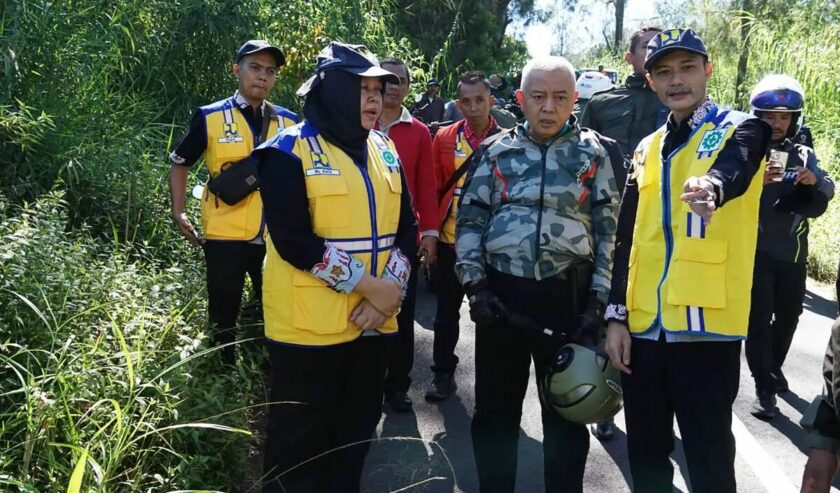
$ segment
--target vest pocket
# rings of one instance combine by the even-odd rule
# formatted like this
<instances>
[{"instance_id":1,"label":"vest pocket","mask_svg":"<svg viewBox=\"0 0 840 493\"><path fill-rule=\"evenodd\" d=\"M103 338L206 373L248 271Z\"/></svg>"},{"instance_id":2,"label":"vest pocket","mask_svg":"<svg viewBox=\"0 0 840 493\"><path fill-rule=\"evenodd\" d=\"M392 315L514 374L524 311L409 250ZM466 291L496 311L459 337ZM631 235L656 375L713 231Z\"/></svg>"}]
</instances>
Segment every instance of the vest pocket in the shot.
<instances>
[{"instance_id":1,"label":"vest pocket","mask_svg":"<svg viewBox=\"0 0 840 493\"><path fill-rule=\"evenodd\" d=\"M691 238L684 238L677 240L674 250L673 259L669 268L667 301L672 305L687 306L694 306L721 309L726 308L726 264L728 244L726 240Z\"/></svg>"},{"instance_id":2,"label":"vest pocket","mask_svg":"<svg viewBox=\"0 0 840 493\"><path fill-rule=\"evenodd\" d=\"M315 175L306 178L307 195L309 200L313 225L318 232L322 228L344 228L349 225L350 207L350 200L346 183L341 176L325 175Z\"/></svg>"},{"instance_id":3,"label":"vest pocket","mask_svg":"<svg viewBox=\"0 0 840 493\"><path fill-rule=\"evenodd\" d=\"M208 187L205 187L205 197L202 202L202 216L204 232L206 236L235 240L248 240L248 228L254 226L250 223L248 215L252 202L259 199L258 192L253 192L243 200L232 206L225 203L210 193ZM259 223L257 223L251 236L256 235Z\"/></svg>"},{"instance_id":4,"label":"vest pocket","mask_svg":"<svg viewBox=\"0 0 840 493\"><path fill-rule=\"evenodd\" d=\"M221 171L221 167L224 163L237 161L245 158L250 155L250 149L247 143L243 142L237 142L235 143L216 143L213 148L213 152L215 153L216 160L219 164L218 168L211 171L214 176Z\"/></svg>"},{"instance_id":5,"label":"vest pocket","mask_svg":"<svg viewBox=\"0 0 840 493\"><path fill-rule=\"evenodd\" d=\"M306 272L295 270L293 277L294 288L292 322L295 328L308 331L317 334L338 334L344 332L348 325L348 296L332 291L321 281Z\"/></svg>"}]
</instances>

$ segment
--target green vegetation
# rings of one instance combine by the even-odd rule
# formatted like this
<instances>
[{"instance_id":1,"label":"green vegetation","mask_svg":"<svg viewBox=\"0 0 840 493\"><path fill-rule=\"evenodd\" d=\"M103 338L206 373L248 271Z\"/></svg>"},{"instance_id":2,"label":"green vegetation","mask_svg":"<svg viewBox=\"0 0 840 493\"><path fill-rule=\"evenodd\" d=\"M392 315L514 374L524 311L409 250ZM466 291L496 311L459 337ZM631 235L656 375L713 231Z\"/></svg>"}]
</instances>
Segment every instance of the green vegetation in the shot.
<instances>
[{"instance_id":1,"label":"green vegetation","mask_svg":"<svg viewBox=\"0 0 840 493\"><path fill-rule=\"evenodd\" d=\"M835 60L840 59L840 7L837 3L818 0L780 1L712 2L696 1L687 2L685 17L690 20L685 25L698 31L705 41L714 65L714 74L710 82L709 93L717 101L726 106L748 111L749 90L768 73L786 73L800 81L806 92L806 123L813 131L816 152L821 161L821 166L832 175L836 183L840 181L840 87ZM840 244L837 233L840 229L840 198L835 197L824 215L811 222L809 266L809 275L826 282L833 282L840 262ZM629 67L603 45L586 52L573 61L582 66L619 67L629 74ZM749 54L742 89L736 92L739 59L744 51L740 28L744 22L749 26ZM626 30L628 36L637 26L628 26Z\"/></svg>"},{"instance_id":2,"label":"green vegetation","mask_svg":"<svg viewBox=\"0 0 840 493\"><path fill-rule=\"evenodd\" d=\"M412 67L415 93L432 74L447 82L465 66L510 74L525 59L523 43L500 33L510 16L532 16L534 2L447 1L439 22L434 15L442 3L387 0L286 1L162 0L79 1L11 0L0 6L0 307L0 491L158 492L191 489L238 490L259 476L260 463L252 454L265 392L262 369L266 363L259 341L242 342L238 367L220 369L215 352L206 350L204 273L199 251L188 248L171 226L166 180L167 158L195 106L230 95L235 87L229 63L244 39L264 37L275 42L288 56L271 100L299 111L293 92L312 70L315 54L331 39L365 43L377 53L398 55ZM839 58L837 11L812 0L783 19L760 12L751 15L753 43L746 82L751 85L768 70L785 71L800 78L809 94L808 113L823 161L838 177L840 94L830 62ZM712 93L723 103L734 104L739 25L735 23L706 31L718 71ZM812 270L821 277L832 276L837 263L840 201L834 201L828 214L813 224ZM620 61L607 53L588 62L616 66ZM426 18L434 32L408 29ZM260 338L260 326L247 326L245 338ZM710 21L724 17L717 12L702 16Z\"/></svg>"}]
</instances>

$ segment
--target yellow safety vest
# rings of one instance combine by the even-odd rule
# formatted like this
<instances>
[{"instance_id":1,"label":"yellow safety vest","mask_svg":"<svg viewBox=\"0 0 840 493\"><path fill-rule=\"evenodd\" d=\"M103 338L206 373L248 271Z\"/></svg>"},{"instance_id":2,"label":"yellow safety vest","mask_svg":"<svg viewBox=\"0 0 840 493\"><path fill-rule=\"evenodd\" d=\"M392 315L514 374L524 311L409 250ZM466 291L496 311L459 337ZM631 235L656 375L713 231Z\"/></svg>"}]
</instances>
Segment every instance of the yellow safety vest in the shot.
<instances>
[{"instance_id":1,"label":"yellow safety vest","mask_svg":"<svg viewBox=\"0 0 840 493\"><path fill-rule=\"evenodd\" d=\"M463 186L466 179L466 174L464 172L457 182L454 189L452 199L448 208L447 218L444 222L441 233L440 241L450 244L455 244L456 236L456 217ZM463 125L457 135L454 156L454 171L457 171L467 160L474 151L469 142L464 135Z\"/></svg>"},{"instance_id":2,"label":"yellow safety vest","mask_svg":"<svg viewBox=\"0 0 840 493\"><path fill-rule=\"evenodd\" d=\"M248 122L239 110L232 97L201 108L204 117L207 136L207 144L204 155L211 179L217 176L225 165L248 157L254 148L254 136ZM210 239L251 241L263 233L263 224L262 202L259 192L255 191L235 205L228 205L209 191L209 187L205 186L201 206L201 216L203 235ZM282 113L271 119L267 136L273 136L284 128L292 126L296 123Z\"/></svg>"},{"instance_id":3,"label":"yellow safety vest","mask_svg":"<svg viewBox=\"0 0 840 493\"><path fill-rule=\"evenodd\" d=\"M339 148L326 141L308 121L284 131L266 145L298 157L303 168L313 228L316 234L363 262L369 274L380 278L393 248L400 215L402 186L400 161L392 141L377 131L371 131L368 141L368 161L366 170L360 168ZM279 255L269 238L263 278L263 300L266 338L283 343L311 346L324 346L352 341L363 334L358 326L349 321L350 314L363 299L358 293L343 294L332 290L323 282L308 272L295 268ZM392 333L396 331L396 317L390 317L379 332Z\"/></svg>"},{"instance_id":4,"label":"yellow safety vest","mask_svg":"<svg viewBox=\"0 0 840 493\"><path fill-rule=\"evenodd\" d=\"M759 201L762 190L764 165L760 166L745 194L728 202L714 214L709 226L679 198L687 178L706 174L738 124L751 116L739 112L719 110L715 107L693 131L686 144L674 152L663 163L661 155L664 126L642 141L634 156L634 166L639 188L639 200L629 264L627 302L630 332L645 333L659 322L664 330L674 333L708 334L723 338L745 338L747 333L754 258L757 238Z\"/></svg>"}]
</instances>

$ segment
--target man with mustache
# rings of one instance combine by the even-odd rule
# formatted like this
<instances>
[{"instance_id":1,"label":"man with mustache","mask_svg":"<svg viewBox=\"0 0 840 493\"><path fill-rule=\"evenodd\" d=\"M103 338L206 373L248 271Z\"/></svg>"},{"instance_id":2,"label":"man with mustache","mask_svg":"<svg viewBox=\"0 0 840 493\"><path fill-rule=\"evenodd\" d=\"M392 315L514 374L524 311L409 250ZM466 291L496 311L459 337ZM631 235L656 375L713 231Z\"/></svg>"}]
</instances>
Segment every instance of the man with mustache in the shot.
<instances>
[{"instance_id":1,"label":"man with mustache","mask_svg":"<svg viewBox=\"0 0 840 493\"><path fill-rule=\"evenodd\" d=\"M436 183L432 154L432 142L428 128L420 121L412 116L402 104L409 91L410 74L404 62L396 58L386 57L380 61L381 67L395 74L399 79L399 84L386 83L383 99L383 109L375 128L391 138L397 149L419 223L420 239L417 255L412 252L404 252L412 263L411 273L400 312L397 317L398 333L390 351L385 394L385 400L396 412L409 412L413 404L407 393L411 383L409 375L413 365L414 355L414 327L418 258L422 259L427 268L435 263L438 237Z\"/></svg>"},{"instance_id":2,"label":"man with mustache","mask_svg":"<svg viewBox=\"0 0 840 493\"><path fill-rule=\"evenodd\" d=\"M641 141L634 154L619 216L613 280L605 318L608 322L606 350L613 364L622 371L629 458L634 491L653 493L673 491L673 468L669 456L673 448L673 419L678 420L693 493L735 493L735 442L731 430L732 405L739 387L741 341L747 336L752 276L765 157L770 139L770 126L751 115L719 108L707 95L706 86L714 71L703 42L691 29L671 29L658 34L649 42L644 66L650 86L671 112L666 125Z\"/></svg>"},{"instance_id":3,"label":"man with mustache","mask_svg":"<svg viewBox=\"0 0 840 493\"><path fill-rule=\"evenodd\" d=\"M215 344L225 344L234 342L246 272L250 278L257 297L261 297L262 263L265 256L264 227L262 202L257 189L236 204L227 204L205 187L201 201L201 231L196 231L185 210L186 187L190 168L203 156L212 180L233 163L247 158L255 147L280 131L297 123L299 117L290 111L265 100L276 83L276 70L285 63L284 55L279 49L262 40L249 40L239 48L232 71L238 82L238 89L231 97L198 108L192 118L188 132L171 154L170 183L173 219L183 236L194 245L203 248L207 271L208 303L209 318ZM235 360L235 347L230 345L222 350L223 360L231 365Z\"/></svg>"}]
</instances>

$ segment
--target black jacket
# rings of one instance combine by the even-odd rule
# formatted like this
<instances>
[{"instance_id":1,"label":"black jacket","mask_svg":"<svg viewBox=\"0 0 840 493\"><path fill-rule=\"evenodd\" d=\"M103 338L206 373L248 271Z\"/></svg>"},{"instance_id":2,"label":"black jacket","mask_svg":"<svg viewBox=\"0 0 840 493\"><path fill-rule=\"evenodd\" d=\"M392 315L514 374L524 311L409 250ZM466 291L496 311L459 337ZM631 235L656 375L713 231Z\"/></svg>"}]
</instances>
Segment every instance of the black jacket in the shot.
<instances>
[{"instance_id":1,"label":"black jacket","mask_svg":"<svg viewBox=\"0 0 840 493\"><path fill-rule=\"evenodd\" d=\"M824 213L834 193L834 184L830 177L819 167L819 161L811 148L786 140L780 143L771 145L771 149L781 150L788 153L786 173L782 182L766 184L761 195L757 250L768 254L777 260L801 263L806 261L808 253L808 218L815 218ZM796 167L806 167L817 176L817 183L813 185L794 185Z\"/></svg>"}]
</instances>

